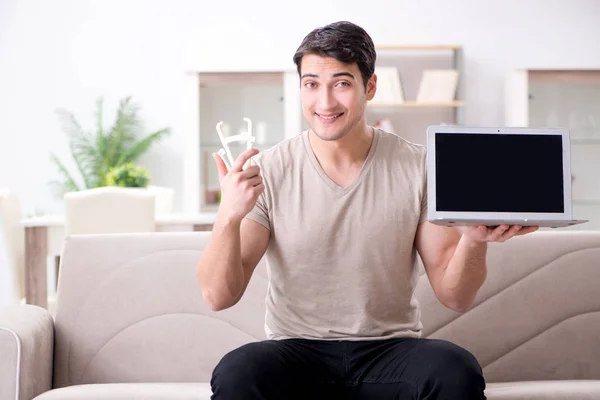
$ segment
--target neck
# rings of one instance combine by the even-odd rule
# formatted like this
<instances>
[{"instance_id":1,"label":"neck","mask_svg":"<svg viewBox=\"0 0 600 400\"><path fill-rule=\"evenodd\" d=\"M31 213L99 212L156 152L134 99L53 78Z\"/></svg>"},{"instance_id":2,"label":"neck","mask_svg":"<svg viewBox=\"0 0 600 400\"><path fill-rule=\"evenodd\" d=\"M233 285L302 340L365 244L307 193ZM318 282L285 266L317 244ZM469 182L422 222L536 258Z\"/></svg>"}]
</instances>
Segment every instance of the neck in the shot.
<instances>
[{"instance_id":1,"label":"neck","mask_svg":"<svg viewBox=\"0 0 600 400\"><path fill-rule=\"evenodd\" d=\"M357 129L340 139L328 141L320 139L312 130L309 130L308 138L312 149L316 157L321 163L325 162L326 164L341 167L364 162L368 155L372 142L375 129L365 124L361 129Z\"/></svg>"}]
</instances>

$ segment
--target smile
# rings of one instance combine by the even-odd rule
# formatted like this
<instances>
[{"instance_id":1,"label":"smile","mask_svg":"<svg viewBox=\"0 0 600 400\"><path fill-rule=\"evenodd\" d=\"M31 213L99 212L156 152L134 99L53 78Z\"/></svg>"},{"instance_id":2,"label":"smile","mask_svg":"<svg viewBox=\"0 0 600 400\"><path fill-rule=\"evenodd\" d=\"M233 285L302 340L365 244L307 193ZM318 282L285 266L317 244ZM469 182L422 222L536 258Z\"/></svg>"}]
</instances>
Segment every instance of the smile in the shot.
<instances>
[{"instance_id":1,"label":"smile","mask_svg":"<svg viewBox=\"0 0 600 400\"><path fill-rule=\"evenodd\" d=\"M338 114L328 116L317 114L319 113L315 113L318 117L324 120L331 121L336 119L343 115L344 114L343 112Z\"/></svg>"}]
</instances>

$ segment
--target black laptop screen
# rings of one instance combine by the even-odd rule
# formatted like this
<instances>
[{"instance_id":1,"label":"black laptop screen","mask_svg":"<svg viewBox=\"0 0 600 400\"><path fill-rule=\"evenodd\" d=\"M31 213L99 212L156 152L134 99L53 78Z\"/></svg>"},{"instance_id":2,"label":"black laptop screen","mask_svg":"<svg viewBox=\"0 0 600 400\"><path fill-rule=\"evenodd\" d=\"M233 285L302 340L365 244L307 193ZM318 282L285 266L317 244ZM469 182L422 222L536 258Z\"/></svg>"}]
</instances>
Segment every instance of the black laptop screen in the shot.
<instances>
[{"instance_id":1,"label":"black laptop screen","mask_svg":"<svg viewBox=\"0 0 600 400\"><path fill-rule=\"evenodd\" d=\"M436 211L483 212L548 213L564 213L564 203L562 139L561 135L527 134L488 134L436 133L435 138L436 184Z\"/></svg>"}]
</instances>

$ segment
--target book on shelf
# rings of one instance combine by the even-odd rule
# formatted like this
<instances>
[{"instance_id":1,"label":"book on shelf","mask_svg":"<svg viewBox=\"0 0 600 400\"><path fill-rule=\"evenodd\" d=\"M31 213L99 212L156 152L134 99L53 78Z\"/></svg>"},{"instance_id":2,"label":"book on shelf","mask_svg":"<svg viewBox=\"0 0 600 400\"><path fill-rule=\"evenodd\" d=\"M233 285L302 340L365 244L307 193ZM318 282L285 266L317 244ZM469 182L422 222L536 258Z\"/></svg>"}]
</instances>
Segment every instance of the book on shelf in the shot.
<instances>
[{"instance_id":1,"label":"book on shelf","mask_svg":"<svg viewBox=\"0 0 600 400\"><path fill-rule=\"evenodd\" d=\"M454 69L445 69L441 70L424 70L422 74L422 78L420 83L416 100L419 103L442 103L454 101L459 77L459 72Z\"/></svg>"},{"instance_id":2,"label":"book on shelf","mask_svg":"<svg viewBox=\"0 0 600 400\"><path fill-rule=\"evenodd\" d=\"M373 104L391 104L404 102L404 95L398 68L385 66L375 66L375 73L377 77L377 89L374 97L370 102Z\"/></svg>"}]
</instances>

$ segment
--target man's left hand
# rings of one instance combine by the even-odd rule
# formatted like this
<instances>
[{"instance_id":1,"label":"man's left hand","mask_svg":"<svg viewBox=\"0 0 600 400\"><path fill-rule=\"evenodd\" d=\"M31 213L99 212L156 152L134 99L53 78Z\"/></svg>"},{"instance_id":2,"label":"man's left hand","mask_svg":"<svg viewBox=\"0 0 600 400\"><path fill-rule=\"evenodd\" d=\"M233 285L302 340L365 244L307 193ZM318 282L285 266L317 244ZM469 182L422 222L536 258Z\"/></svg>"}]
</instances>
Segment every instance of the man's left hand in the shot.
<instances>
[{"instance_id":1,"label":"man's left hand","mask_svg":"<svg viewBox=\"0 0 600 400\"><path fill-rule=\"evenodd\" d=\"M540 228L537 226L529 226L523 227L519 225L501 225L497 227L488 227L484 225L478 226L470 226L466 228L463 234L473 241L478 242L504 242L512 237L525 235L534 232Z\"/></svg>"}]
</instances>

